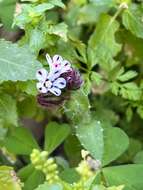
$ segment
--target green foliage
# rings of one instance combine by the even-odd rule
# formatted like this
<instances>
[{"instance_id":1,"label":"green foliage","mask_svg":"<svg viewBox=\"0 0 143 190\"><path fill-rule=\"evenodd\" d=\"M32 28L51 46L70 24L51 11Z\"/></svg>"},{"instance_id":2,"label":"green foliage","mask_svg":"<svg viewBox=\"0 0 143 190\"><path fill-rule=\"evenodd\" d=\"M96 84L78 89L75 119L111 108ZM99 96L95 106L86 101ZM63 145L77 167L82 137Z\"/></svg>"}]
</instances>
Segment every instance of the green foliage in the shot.
<instances>
[{"instance_id":1,"label":"green foliage","mask_svg":"<svg viewBox=\"0 0 143 190\"><path fill-rule=\"evenodd\" d=\"M8 135L5 139L4 142L4 146L11 152L15 154L19 154L28 155L32 152L33 148L39 148L35 140L32 135L29 131L28 129L20 127L18 127L15 129L10 133ZM26 142L25 140L26 138Z\"/></svg>"},{"instance_id":2,"label":"green foliage","mask_svg":"<svg viewBox=\"0 0 143 190\"><path fill-rule=\"evenodd\" d=\"M0 20L1 20L3 24L6 29L11 30L12 25L14 16L14 12L16 7L16 0L4 0L0 1Z\"/></svg>"},{"instance_id":3,"label":"green foliage","mask_svg":"<svg viewBox=\"0 0 143 190\"><path fill-rule=\"evenodd\" d=\"M132 165L121 166L117 166L113 167L105 168L103 171L107 181L109 184L110 185L119 185L124 184L125 186L124 190L130 190L134 189L139 190L141 189L143 185L142 183L143 183L142 179L143 165L136 164L132 164Z\"/></svg>"},{"instance_id":4,"label":"green foliage","mask_svg":"<svg viewBox=\"0 0 143 190\"><path fill-rule=\"evenodd\" d=\"M13 0L0 0L0 36L6 35L6 39L10 39L14 36L16 36L13 40L15 43L0 39L0 190L110 190L143 190L143 149L142 132L143 114L143 68L142 64L143 56L143 4L141 1L121 0L70 0L66 1L56 0L23 0L19 1ZM54 103L54 106L42 107L39 103L39 97L36 86L36 70L43 68L49 70L45 57L46 53L51 56L58 54L71 63L72 67L76 69L80 72L83 83L80 89L74 90L63 90L60 97L55 96L43 95L42 100L50 104ZM17 27L17 31L11 33L12 26ZM21 182L16 176L11 165L13 166Z\"/></svg>"},{"instance_id":5,"label":"green foliage","mask_svg":"<svg viewBox=\"0 0 143 190\"><path fill-rule=\"evenodd\" d=\"M17 44L13 44L9 42L2 40L0 42L0 81L9 81L7 80L14 81L23 81L35 79L35 73L41 66L41 65L30 52L26 47L21 47L20 49Z\"/></svg>"},{"instance_id":6,"label":"green foliage","mask_svg":"<svg viewBox=\"0 0 143 190\"><path fill-rule=\"evenodd\" d=\"M46 128L45 135L45 150L48 151L49 154L59 146L65 139L69 134L70 133L70 129L68 125L66 124L61 124L61 125L55 122L52 122L48 124Z\"/></svg>"}]
</instances>

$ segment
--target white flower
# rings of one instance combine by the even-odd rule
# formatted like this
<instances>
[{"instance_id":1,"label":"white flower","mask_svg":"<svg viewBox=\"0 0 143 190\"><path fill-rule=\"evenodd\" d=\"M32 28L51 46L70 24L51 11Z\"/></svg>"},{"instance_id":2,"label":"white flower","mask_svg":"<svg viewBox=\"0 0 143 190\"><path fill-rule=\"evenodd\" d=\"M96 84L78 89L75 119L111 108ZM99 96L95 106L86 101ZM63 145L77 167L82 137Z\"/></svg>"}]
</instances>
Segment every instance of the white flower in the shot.
<instances>
[{"instance_id":1,"label":"white flower","mask_svg":"<svg viewBox=\"0 0 143 190\"><path fill-rule=\"evenodd\" d=\"M63 60L63 58L59 55L55 55L51 60L51 57L47 54L46 53L46 58L50 68L50 72L48 73L46 69L44 69L44 68L37 71L36 76L36 78L40 81L37 84L37 89L38 89L40 93L46 93L50 92L57 96L60 96L61 94L61 89L65 88L66 86L66 80L63 78L59 76L64 73L69 71L71 69L71 65L70 64L67 60Z\"/></svg>"},{"instance_id":2,"label":"white flower","mask_svg":"<svg viewBox=\"0 0 143 190\"><path fill-rule=\"evenodd\" d=\"M62 89L66 87L66 80L64 78L60 77L56 79L55 79L54 75L53 78L51 74L50 75L50 79L49 76L48 72L44 69L41 69L37 71L36 76L39 81L37 84L37 89L38 89L40 93L46 93L50 92L56 95L56 96L60 96L61 94L61 90L59 89Z\"/></svg>"},{"instance_id":3,"label":"white flower","mask_svg":"<svg viewBox=\"0 0 143 190\"><path fill-rule=\"evenodd\" d=\"M51 58L49 55L50 54L46 54L46 58L50 68L49 78L57 78L62 74L67 72L71 70L71 65L69 61L65 60L59 55L54 55L52 59Z\"/></svg>"}]
</instances>

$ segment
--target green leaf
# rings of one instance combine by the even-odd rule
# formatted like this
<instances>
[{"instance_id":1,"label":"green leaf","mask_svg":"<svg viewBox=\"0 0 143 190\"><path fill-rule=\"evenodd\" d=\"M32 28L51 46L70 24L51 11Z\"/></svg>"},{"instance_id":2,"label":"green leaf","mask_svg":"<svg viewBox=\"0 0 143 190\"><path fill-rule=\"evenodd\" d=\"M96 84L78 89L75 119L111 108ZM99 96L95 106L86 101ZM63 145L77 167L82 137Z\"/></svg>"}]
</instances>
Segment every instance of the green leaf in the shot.
<instances>
[{"instance_id":1,"label":"green leaf","mask_svg":"<svg viewBox=\"0 0 143 190\"><path fill-rule=\"evenodd\" d=\"M72 119L72 122L76 124L82 120L84 120L85 118L86 121L90 119L90 115L89 110L90 106L89 101L87 94L86 95L83 89L84 87L82 88L81 89L77 91L73 91L71 97L70 96L70 101L66 102L68 103L66 105L65 103L64 110L67 116L71 121Z\"/></svg>"},{"instance_id":2,"label":"green leaf","mask_svg":"<svg viewBox=\"0 0 143 190\"><path fill-rule=\"evenodd\" d=\"M121 129L109 126L104 128L103 123L95 120L88 123L82 124L76 129L77 136L84 148L87 149L94 158L99 160L102 161L102 165L106 165L111 162L117 158L128 148L129 142L128 137Z\"/></svg>"},{"instance_id":3,"label":"green leaf","mask_svg":"<svg viewBox=\"0 0 143 190\"><path fill-rule=\"evenodd\" d=\"M102 15L99 20L97 26L95 30L91 36L88 43L88 50L89 58L91 65L92 66L98 63L102 66L108 70L112 68L115 64L114 60L113 59L121 49L121 45L116 42L115 38L115 34L119 27L119 23L118 22L114 20L114 18L108 15Z\"/></svg>"},{"instance_id":4,"label":"green leaf","mask_svg":"<svg viewBox=\"0 0 143 190\"><path fill-rule=\"evenodd\" d=\"M1 92L0 97L0 118L3 122L7 124L11 124L16 126L18 121L17 111L16 104L16 100L14 99L9 95L3 93L3 95Z\"/></svg>"},{"instance_id":5,"label":"green leaf","mask_svg":"<svg viewBox=\"0 0 143 190\"><path fill-rule=\"evenodd\" d=\"M24 81L32 79L36 79L35 74L37 70L38 69L42 67L41 63L37 61L36 60L33 54L32 55L27 47L18 47L18 45L17 44L13 44L9 42L2 40L0 42L0 81L9 81L7 80L15 81L19 80L20 81Z\"/></svg>"},{"instance_id":6,"label":"green leaf","mask_svg":"<svg viewBox=\"0 0 143 190\"><path fill-rule=\"evenodd\" d=\"M102 160L102 157L104 149L103 133L103 129L100 122L96 121L93 121L90 123L81 124L80 126L77 126L77 128L76 132L77 136L81 143L83 147L89 151L90 153L95 159Z\"/></svg>"},{"instance_id":7,"label":"green leaf","mask_svg":"<svg viewBox=\"0 0 143 190\"><path fill-rule=\"evenodd\" d=\"M20 186L20 184L17 177L16 178L15 173L12 167L6 166L0 166L0 190L4 190L2 189L9 190L22 190Z\"/></svg>"},{"instance_id":8,"label":"green leaf","mask_svg":"<svg viewBox=\"0 0 143 190\"><path fill-rule=\"evenodd\" d=\"M134 158L133 162L134 160L134 163L139 164L143 164L143 151L139 151Z\"/></svg>"},{"instance_id":9,"label":"green leaf","mask_svg":"<svg viewBox=\"0 0 143 190\"><path fill-rule=\"evenodd\" d=\"M53 4L55 6L62 7L60 8L65 8L65 7L64 3L60 0L49 0L49 3Z\"/></svg>"},{"instance_id":10,"label":"green leaf","mask_svg":"<svg viewBox=\"0 0 143 190\"><path fill-rule=\"evenodd\" d=\"M41 49L45 47L46 43L46 37L45 33L41 30L37 28L35 28L31 30L29 36L30 34L29 39L30 37L29 45L33 53L34 52L37 56L40 50Z\"/></svg>"},{"instance_id":11,"label":"green leaf","mask_svg":"<svg viewBox=\"0 0 143 190\"><path fill-rule=\"evenodd\" d=\"M70 131L69 125L62 123L64 124L59 124L55 122L51 122L47 125L45 133L45 150L48 151L49 154L54 150L65 140L68 135L69 135Z\"/></svg>"},{"instance_id":12,"label":"green leaf","mask_svg":"<svg viewBox=\"0 0 143 190\"><path fill-rule=\"evenodd\" d=\"M45 182L45 183L41 185L37 188L34 190L63 190L63 187L59 184L51 184L51 185Z\"/></svg>"},{"instance_id":13,"label":"green leaf","mask_svg":"<svg viewBox=\"0 0 143 190\"><path fill-rule=\"evenodd\" d=\"M54 34L60 37L65 41L67 41L67 34L68 30L67 29L67 25L64 23L60 23L56 25L51 25L47 32L50 34Z\"/></svg>"},{"instance_id":14,"label":"green leaf","mask_svg":"<svg viewBox=\"0 0 143 190\"><path fill-rule=\"evenodd\" d=\"M83 24L96 23L98 21L99 17L102 13L104 13L108 11L110 7L109 6L101 5L98 3L90 3L88 4L87 4L80 8L80 9L78 17L78 24Z\"/></svg>"},{"instance_id":15,"label":"green leaf","mask_svg":"<svg viewBox=\"0 0 143 190\"><path fill-rule=\"evenodd\" d=\"M44 183L45 180L44 175L41 171L35 170L31 173L30 173L29 177L27 179L24 183L24 187L23 190L35 190L35 188L37 188L40 184Z\"/></svg>"},{"instance_id":16,"label":"green leaf","mask_svg":"<svg viewBox=\"0 0 143 190\"><path fill-rule=\"evenodd\" d=\"M104 128L104 150L103 161L103 165L106 165L113 161L117 158L122 154L123 154L128 147L129 145L129 141L128 137L122 129L114 127L107 127L109 128Z\"/></svg>"},{"instance_id":17,"label":"green leaf","mask_svg":"<svg viewBox=\"0 0 143 190\"><path fill-rule=\"evenodd\" d=\"M78 182L78 181L80 178L80 176L78 172L73 168L68 168L64 170L60 173L60 178L66 182L72 184Z\"/></svg>"},{"instance_id":18,"label":"green leaf","mask_svg":"<svg viewBox=\"0 0 143 190\"><path fill-rule=\"evenodd\" d=\"M78 139L77 139L75 135L70 135L69 137L68 135L68 139L67 137L64 144L64 150L66 154L66 156L67 156L71 166L75 167L81 160L81 151L82 147Z\"/></svg>"},{"instance_id":19,"label":"green leaf","mask_svg":"<svg viewBox=\"0 0 143 190\"><path fill-rule=\"evenodd\" d=\"M21 127L19 127L15 129L5 138L4 143L4 145L7 149L8 151L13 153L16 154L29 155L32 151L34 148L39 149L39 147L37 143L30 132L29 131L28 129Z\"/></svg>"},{"instance_id":20,"label":"green leaf","mask_svg":"<svg viewBox=\"0 0 143 190\"><path fill-rule=\"evenodd\" d=\"M26 181L29 177L34 171L35 170L33 165L32 164L28 164L30 165L27 165L19 170L18 172L18 176L19 176L22 182Z\"/></svg>"},{"instance_id":21,"label":"green leaf","mask_svg":"<svg viewBox=\"0 0 143 190\"><path fill-rule=\"evenodd\" d=\"M128 81L128 80L132 79L137 76L138 73L135 71L128 71L123 74L117 77L117 79L121 81L122 82Z\"/></svg>"},{"instance_id":22,"label":"green leaf","mask_svg":"<svg viewBox=\"0 0 143 190\"><path fill-rule=\"evenodd\" d=\"M105 168L103 169L103 173L108 184L111 185L125 185L125 186L124 190L141 190L143 187L143 182L142 178L143 174L143 165L139 164L129 164L131 165L118 166Z\"/></svg>"},{"instance_id":23,"label":"green leaf","mask_svg":"<svg viewBox=\"0 0 143 190\"><path fill-rule=\"evenodd\" d=\"M123 14L122 15L122 21L127 30L131 30L129 31L134 34L136 36L140 38L143 38L143 30L142 13L143 9L142 6L135 4L132 3L129 7L128 9L124 10Z\"/></svg>"},{"instance_id":24,"label":"green leaf","mask_svg":"<svg viewBox=\"0 0 143 190\"><path fill-rule=\"evenodd\" d=\"M2 23L5 25L3 26L7 28L6 29L10 30L13 22L15 8L16 6L16 0L3 0L5 1L0 1L0 17L2 21Z\"/></svg>"}]
</instances>

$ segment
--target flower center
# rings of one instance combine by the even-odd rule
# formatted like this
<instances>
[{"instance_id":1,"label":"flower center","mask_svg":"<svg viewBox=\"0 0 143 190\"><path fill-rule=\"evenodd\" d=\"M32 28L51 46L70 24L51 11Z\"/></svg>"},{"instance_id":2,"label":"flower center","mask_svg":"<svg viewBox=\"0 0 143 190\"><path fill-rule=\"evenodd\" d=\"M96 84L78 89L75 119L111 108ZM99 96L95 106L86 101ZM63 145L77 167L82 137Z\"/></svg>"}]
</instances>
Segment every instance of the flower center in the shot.
<instances>
[{"instance_id":1,"label":"flower center","mask_svg":"<svg viewBox=\"0 0 143 190\"><path fill-rule=\"evenodd\" d=\"M45 82L45 87L50 88L51 88L52 84L52 82L48 80L48 81Z\"/></svg>"}]
</instances>

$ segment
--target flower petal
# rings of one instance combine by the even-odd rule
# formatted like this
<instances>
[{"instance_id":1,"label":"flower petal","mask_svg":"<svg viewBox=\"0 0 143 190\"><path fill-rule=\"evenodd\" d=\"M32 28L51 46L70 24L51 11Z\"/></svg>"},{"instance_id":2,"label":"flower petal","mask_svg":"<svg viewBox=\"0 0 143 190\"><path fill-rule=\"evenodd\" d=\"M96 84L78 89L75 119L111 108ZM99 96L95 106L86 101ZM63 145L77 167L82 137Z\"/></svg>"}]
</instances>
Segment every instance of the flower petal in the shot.
<instances>
[{"instance_id":1,"label":"flower petal","mask_svg":"<svg viewBox=\"0 0 143 190\"><path fill-rule=\"evenodd\" d=\"M48 63L50 67L51 70L52 68L52 60L49 54L46 54L46 58Z\"/></svg>"},{"instance_id":2,"label":"flower petal","mask_svg":"<svg viewBox=\"0 0 143 190\"><path fill-rule=\"evenodd\" d=\"M46 69L42 68L43 69L39 69L36 73L36 78L40 81L44 82L46 80L48 73Z\"/></svg>"},{"instance_id":3,"label":"flower petal","mask_svg":"<svg viewBox=\"0 0 143 190\"><path fill-rule=\"evenodd\" d=\"M69 61L65 60L62 62L61 73L64 73L70 70L71 70L71 65Z\"/></svg>"},{"instance_id":4,"label":"flower petal","mask_svg":"<svg viewBox=\"0 0 143 190\"><path fill-rule=\"evenodd\" d=\"M53 81L58 78L61 74L61 71L59 70L54 70L50 71L50 72L48 76L48 79L52 81Z\"/></svg>"},{"instance_id":5,"label":"flower petal","mask_svg":"<svg viewBox=\"0 0 143 190\"><path fill-rule=\"evenodd\" d=\"M54 55L53 58L53 62L56 63L60 63L64 60L63 59L60 55Z\"/></svg>"},{"instance_id":6,"label":"flower petal","mask_svg":"<svg viewBox=\"0 0 143 190\"><path fill-rule=\"evenodd\" d=\"M65 79L60 77L61 78L56 79L53 83L53 86L58 88L61 89L65 88L66 86L66 80Z\"/></svg>"},{"instance_id":7,"label":"flower petal","mask_svg":"<svg viewBox=\"0 0 143 190\"><path fill-rule=\"evenodd\" d=\"M48 91L46 87L45 87L43 82L40 82L36 84L37 88L40 93L47 93Z\"/></svg>"},{"instance_id":8,"label":"flower petal","mask_svg":"<svg viewBox=\"0 0 143 190\"><path fill-rule=\"evenodd\" d=\"M51 87L53 88L49 89L50 92L57 96L60 96L61 94L61 90L60 89L56 87Z\"/></svg>"}]
</instances>

